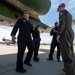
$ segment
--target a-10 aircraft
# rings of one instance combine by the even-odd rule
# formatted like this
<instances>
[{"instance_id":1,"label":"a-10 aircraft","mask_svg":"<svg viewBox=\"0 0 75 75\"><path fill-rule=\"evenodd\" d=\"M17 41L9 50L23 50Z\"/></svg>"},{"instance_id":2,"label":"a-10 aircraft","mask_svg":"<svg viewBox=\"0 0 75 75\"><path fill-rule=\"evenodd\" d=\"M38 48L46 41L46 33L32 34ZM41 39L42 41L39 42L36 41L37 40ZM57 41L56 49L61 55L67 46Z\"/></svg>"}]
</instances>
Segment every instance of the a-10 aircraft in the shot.
<instances>
[{"instance_id":1,"label":"a-10 aircraft","mask_svg":"<svg viewBox=\"0 0 75 75\"><path fill-rule=\"evenodd\" d=\"M31 16L30 15L30 20L33 25L39 24L40 26L40 30L41 32L45 30L42 29L46 29L47 32L51 32L50 31L52 27L50 27L45 24L41 22L38 16L41 15L45 15L49 10L51 6L51 0L0 0L0 25L13 26L14 26L15 22L20 18L22 17L23 10L28 10ZM75 20L73 20L72 23L72 25L75 25Z\"/></svg>"},{"instance_id":2,"label":"a-10 aircraft","mask_svg":"<svg viewBox=\"0 0 75 75\"><path fill-rule=\"evenodd\" d=\"M24 10L28 10L31 16L30 15L30 20L33 25L39 24L41 28L47 28L48 26L40 21L39 17L37 16L41 15L45 15L49 10L51 5L51 1L49 0L0 0L0 25L13 26L14 26L15 22L20 18L22 17L23 11Z\"/></svg>"}]
</instances>

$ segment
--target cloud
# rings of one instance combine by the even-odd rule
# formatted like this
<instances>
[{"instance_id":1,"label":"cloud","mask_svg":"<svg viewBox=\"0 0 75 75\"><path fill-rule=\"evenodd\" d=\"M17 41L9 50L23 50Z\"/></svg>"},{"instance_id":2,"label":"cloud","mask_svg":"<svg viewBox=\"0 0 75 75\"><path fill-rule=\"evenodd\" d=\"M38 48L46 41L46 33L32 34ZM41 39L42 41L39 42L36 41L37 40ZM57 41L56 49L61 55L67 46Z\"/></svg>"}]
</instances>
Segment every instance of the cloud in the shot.
<instances>
[{"instance_id":1,"label":"cloud","mask_svg":"<svg viewBox=\"0 0 75 75\"><path fill-rule=\"evenodd\" d=\"M68 10L73 10L71 9L75 8L75 0L69 0L67 7Z\"/></svg>"},{"instance_id":2,"label":"cloud","mask_svg":"<svg viewBox=\"0 0 75 75\"><path fill-rule=\"evenodd\" d=\"M75 10L72 10L71 13L74 14L75 14Z\"/></svg>"},{"instance_id":3,"label":"cloud","mask_svg":"<svg viewBox=\"0 0 75 75\"><path fill-rule=\"evenodd\" d=\"M63 0L59 1L61 0L51 0L51 8L53 9L57 9L58 5L61 3L65 3L66 4L66 8L69 10L73 10L71 9L75 8L75 0L66 0L68 1Z\"/></svg>"},{"instance_id":4,"label":"cloud","mask_svg":"<svg viewBox=\"0 0 75 75\"><path fill-rule=\"evenodd\" d=\"M12 32L6 28L9 28L7 27L3 28L5 27L1 28L3 27L0 27L0 42L2 42L2 38L5 37L7 39L11 39L10 33Z\"/></svg>"},{"instance_id":5,"label":"cloud","mask_svg":"<svg viewBox=\"0 0 75 75\"><path fill-rule=\"evenodd\" d=\"M53 9L57 9L57 8L59 4L59 1L61 0L52 0L51 3L51 8Z\"/></svg>"},{"instance_id":6,"label":"cloud","mask_svg":"<svg viewBox=\"0 0 75 75\"><path fill-rule=\"evenodd\" d=\"M51 2L55 4L60 2L60 0L51 0Z\"/></svg>"},{"instance_id":7,"label":"cloud","mask_svg":"<svg viewBox=\"0 0 75 75\"><path fill-rule=\"evenodd\" d=\"M42 33L40 34L41 40L41 42L39 43L44 44L50 44L52 39L52 36L51 38L50 33Z\"/></svg>"}]
</instances>

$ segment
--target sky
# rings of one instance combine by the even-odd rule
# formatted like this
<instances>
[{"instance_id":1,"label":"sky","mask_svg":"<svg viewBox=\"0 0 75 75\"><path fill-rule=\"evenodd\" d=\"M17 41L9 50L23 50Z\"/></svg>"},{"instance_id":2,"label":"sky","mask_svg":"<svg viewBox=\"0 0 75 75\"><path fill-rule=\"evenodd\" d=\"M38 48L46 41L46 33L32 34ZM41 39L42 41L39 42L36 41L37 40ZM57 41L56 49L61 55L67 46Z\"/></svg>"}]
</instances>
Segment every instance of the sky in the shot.
<instances>
[{"instance_id":1,"label":"sky","mask_svg":"<svg viewBox=\"0 0 75 75\"><path fill-rule=\"evenodd\" d=\"M57 9L59 5L59 4L64 3L66 4L66 10L68 10L72 15L73 19L75 19L75 0L51 0L51 7L47 14L46 15L40 16L39 17L41 21L42 22L51 27L52 26L53 26L56 21L59 21L59 19L58 15L59 13L58 14Z\"/></svg>"},{"instance_id":2,"label":"sky","mask_svg":"<svg viewBox=\"0 0 75 75\"><path fill-rule=\"evenodd\" d=\"M42 16L39 16L39 17L41 21L42 22L51 27L52 26L53 26L56 21L59 21L58 17L59 18L58 16L59 12L58 14L57 9L60 3L65 3L66 4L66 8L72 15L73 19L75 19L75 0L51 0L51 7L47 14ZM12 28L4 26L0 26L0 42L1 42L3 37L6 37L6 39L11 39L10 33L11 33ZM51 43L52 38L49 33L42 33L41 35L40 33L41 39L41 43L47 43L45 44L49 43L47 44ZM72 28L74 31L75 34L75 26L72 27ZM75 40L74 38L74 42L75 44Z\"/></svg>"}]
</instances>

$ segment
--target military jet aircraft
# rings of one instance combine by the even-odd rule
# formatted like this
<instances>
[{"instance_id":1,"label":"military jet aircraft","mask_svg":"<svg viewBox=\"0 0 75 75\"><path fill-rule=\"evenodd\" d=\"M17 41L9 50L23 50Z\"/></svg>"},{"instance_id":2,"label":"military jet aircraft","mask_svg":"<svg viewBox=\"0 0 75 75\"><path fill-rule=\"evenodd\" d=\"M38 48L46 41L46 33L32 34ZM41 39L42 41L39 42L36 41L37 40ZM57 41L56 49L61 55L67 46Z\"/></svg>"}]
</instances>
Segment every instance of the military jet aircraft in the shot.
<instances>
[{"instance_id":1,"label":"military jet aircraft","mask_svg":"<svg viewBox=\"0 0 75 75\"><path fill-rule=\"evenodd\" d=\"M39 24L41 28L47 28L48 26L41 22L38 17L40 15L45 15L49 10L51 5L51 1L49 0L0 0L0 23L1 25L14 26L14 25L16 21L17 20L22 17L23 10L28 10L30 14L31 15L30 20L31 21L33 25Z\"/></svg>"},{"instance_id":2,"label":"military jet aircraft","mask_svg":"<svg viewBox=\"0 0 75 75\"><path fill-rule=\"evenodd\" d=\"M2 40L4 44L8 45L13 44L12 41L13 40L8 39L7 40L4 36Z\"/></svg>"}]
</instances>

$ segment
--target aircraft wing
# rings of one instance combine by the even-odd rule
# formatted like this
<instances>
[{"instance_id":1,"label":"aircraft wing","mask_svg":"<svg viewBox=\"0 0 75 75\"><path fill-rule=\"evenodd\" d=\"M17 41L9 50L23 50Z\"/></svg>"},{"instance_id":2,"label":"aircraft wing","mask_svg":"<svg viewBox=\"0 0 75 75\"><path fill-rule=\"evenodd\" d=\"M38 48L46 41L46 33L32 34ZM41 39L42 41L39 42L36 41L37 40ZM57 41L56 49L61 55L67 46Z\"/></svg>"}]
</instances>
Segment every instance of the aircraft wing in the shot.
<instances>
[{"instance_id":1,"label":"aircraft wing","mask_svg":"<svg viewBox=\"0 0 75 75\"><path fill-rule=\"evenodd\" d=\"M13 26L15 24L16 20L17 20L22 17L23 10L28 10L30 13L31 17L30 18L30 22L31 20L32 24L38 24L41 26L39 27L45 28L49 27L48 26L42 23L41 22L38 17L38 15L45 15L49 10L51 5L51 1L49 0L0 0L0 24L2 25Z\"/></svg>"},{"instance_id":2,"label":"aircraft wing","mask_svg":"<svg viewBox=\"0 0 75 75\"><path fill-rule=\"evenodd\" d=\"M72 21L72 25L75 25L75 19L73 20Z\"/></svg>"}]
</instances>

